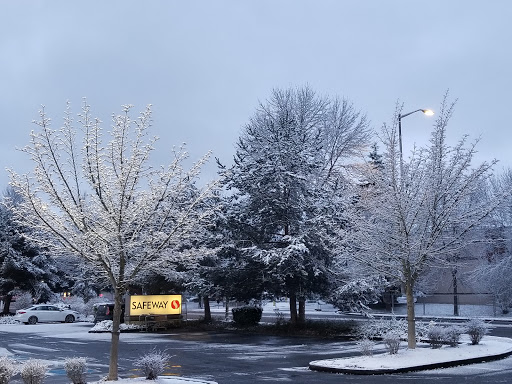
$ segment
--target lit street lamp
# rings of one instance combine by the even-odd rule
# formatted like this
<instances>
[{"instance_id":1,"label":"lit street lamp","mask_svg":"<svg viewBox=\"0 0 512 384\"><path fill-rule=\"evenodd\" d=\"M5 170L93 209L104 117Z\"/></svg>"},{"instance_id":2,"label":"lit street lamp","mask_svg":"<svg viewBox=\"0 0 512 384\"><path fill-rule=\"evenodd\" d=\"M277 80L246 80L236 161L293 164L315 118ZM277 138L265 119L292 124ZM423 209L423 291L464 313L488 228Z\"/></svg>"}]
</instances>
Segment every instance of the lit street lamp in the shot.
<instances>
[{"instance_id":1,"label":"lit street lamp","mask_svg":"<svg viewBox=\"0 0 512 384\"><path fill-rule=\"evenodd\" d=\"M404 114L399 114L398 117L398 126L399 140L400 162L400 176L402 181L403 179L403 170L402 172L403 164L403 156L402 143L401 122L402 118L406 117L412 114L420 111L424 113L425 115L430 116L434 115L433 111L429 109L418 109L411 112Z\"/></svg>"}]
</instances>

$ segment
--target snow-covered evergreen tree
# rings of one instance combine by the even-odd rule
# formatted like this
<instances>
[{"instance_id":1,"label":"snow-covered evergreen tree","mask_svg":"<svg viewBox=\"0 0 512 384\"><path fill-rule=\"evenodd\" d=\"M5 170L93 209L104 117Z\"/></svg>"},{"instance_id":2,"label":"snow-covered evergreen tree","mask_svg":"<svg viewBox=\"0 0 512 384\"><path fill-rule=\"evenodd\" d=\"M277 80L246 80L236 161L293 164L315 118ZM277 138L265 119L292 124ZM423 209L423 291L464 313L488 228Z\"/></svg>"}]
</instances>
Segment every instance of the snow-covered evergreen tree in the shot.
<instances>
[{"instance_id":1,"label":"snow-covered evergreen tree","mask_svg":"<svg viewBox=\"0 0 512 384\"><path fill-rule=\"evenodd\" d=\"M429 146L415 149L409 159L405 160L402 167L396 131L397 121L390 127L383 126L384 148L383 169L376 173L372 167L368 167L365 179L370 180L361 191L361 195L351 221L352 227L351 247L347 254L348 257L403 285L407 297L408 339L409 348L415 348L415 327L413 294L416 282L431 266L446 266L453 262L453 255L473 240L466 235L489 215L498 204L498 199L472 200L471 196L478 192L483 182L490 177L494 161L477 165L473 163L476 143L468 144L466 137L452 147L447 144L446 135L448 122L453 112L454 105L449 103L445 97L434 126Z\"/></svg>"},{"instance_id":2,"label":"snow-covered evergreen tree","mask_svg":"<svg viewBox=\"0 0 512 384\"><path fill-rule=\"evenodd\" d=\"M111 130L106 134L100 120L92 118L89 105L84 101L77 131L69 106L66 112L62 129L53 129L43 107L37 122L39 129L31 134L31 143L23 150L31 157L35 168L30 175L19 175L11 170L11 183L23 197L23 202L15 207L18 220L34 230L34 239L58 255L75 254L108 279L114 292L115 302L109 373L108 380L118 380L118 366L119 326L123 296L129 284L145 271L163 267L180 256L175 250L179 250L183 241L199 223L210 215L210 210L196 210L197 205L212 191L210 185L200 190L194 184L207 157L200 160L187 171L182 167L187 155L183 149L173 150L171 163L165 167L153 167L149 162L156 138L148 137L153 115L149 106L135 120L130 116L131 106L124 106L122 114L113 116Z\"/></svg>"},{"instance_id":3,"label":"snow-covered evergreen tree","mask_svg":"<svg viewBox=\"0 0 512 384\"><path fill-rule=\"evenodd\" d=\"M70 283L61 269L57 267L56 263L50 255L35 244L29 241L23 233L29 231L14 220L12 211L4 203L0 207L0 296L4 297L4 305L2 312L7 315L10 311L10 306L13 295L28 292L36 302L47 302L57 293L68 289ZM12 204L18 204L22 201L20 196L9 187L6 192L6 196Z\"/></svg>"},{"instance_id":4,"label":"snow-covered evergreen tree","mask_svg":"<svg viewBox=\"0 0 512 384\"><path fill-rule=\"evenodd\" d=\"M274 90L269 100L261 104L244 129L238 141L234 164L226 173L226 186L230 191L229 214L233 219L232 227L238 228L235 236L237 247L248 257L263 263L267 267L261 272L268 290L277 296L288 296L290 300L290 316L292 322L304 320L305 299L313 293L325 293L332 276L332 236L343 224L343 212L348 199L346 191L350 163L356 155L362 155L369 138L369 128L365 117L355 110L349 102L318 97L309 87L293 89ZM297 314L297 299L299 306Z\"/></svg>"}]
</instances>

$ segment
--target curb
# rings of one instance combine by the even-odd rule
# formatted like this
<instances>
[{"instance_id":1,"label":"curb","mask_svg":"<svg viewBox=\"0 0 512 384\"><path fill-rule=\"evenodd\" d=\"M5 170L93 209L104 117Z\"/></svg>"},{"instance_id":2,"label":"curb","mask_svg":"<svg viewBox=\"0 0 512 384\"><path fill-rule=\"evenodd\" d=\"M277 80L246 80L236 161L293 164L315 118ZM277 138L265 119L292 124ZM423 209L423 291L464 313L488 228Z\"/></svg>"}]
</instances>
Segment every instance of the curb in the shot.
<instances>
[{"instance_id":1,"label":"curb","mask_svg":"<svg viewBox=\"0 0 512 384\"><path fill-rule=\"evenodd\" d=\"M484 356L467 359L456 360L452 361L428 364L397 368L395 369L378 369L370 370L358 369L338 368L315 365L314 362L309 364L309 369L315 371L356 375L378 375L410 372L435 369L453 367L497 360L503 359L512 355L512 350L500 354Z\"/></svg>"}]
</instances>

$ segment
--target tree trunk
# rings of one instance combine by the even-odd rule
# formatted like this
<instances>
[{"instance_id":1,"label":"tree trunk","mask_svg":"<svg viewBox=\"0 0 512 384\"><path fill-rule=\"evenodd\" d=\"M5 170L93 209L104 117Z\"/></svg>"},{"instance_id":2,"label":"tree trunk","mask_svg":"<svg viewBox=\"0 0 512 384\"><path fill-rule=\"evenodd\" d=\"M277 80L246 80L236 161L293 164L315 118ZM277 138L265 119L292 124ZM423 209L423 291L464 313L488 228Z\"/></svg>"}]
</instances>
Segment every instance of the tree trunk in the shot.
<instances>
[{"instance_id":1,"label":"tree trunk","mask_svg":"<svg viewBox=\"0 0 512 384\"><path fill-rule=\"evenodd\" d=\"M10 294L4 296L4 305L2 313L5 315L8 315L10 312L10 305L12 301L12 295L8 295Z\"/></svg>"},{"instance_id":2,"label":"tree trunk","mask_svg":"<svg viewBox=\"0 0 512 384\"><path fill-rule=\"evenodd\" d=\"M210 305L209 296L205 295L203 298L204 306L204 318L205 322L211 322L212 318L211 317L211 310Z\"/></svg>"},{"instance_id":3,"label":"tree trunk","mask_svg":"<svg viewBox=\"0 0 512 384\"><path fill-rule=\"evenodd\" d=\"M225 297L225 320L227 321L229 318L229 301L228 297Z\"/></svg>"},{"instance_id":4,"label":"tree trunk","mask_svg":"<svg viewBox=\"0 0 512 384\"><path fill-rule=\"evenodd\" d=\"M456 267L452 269L453 291L453 305L454 303L453 312L454 316L459 316L458 294L458 288L457 273L457 269Z\"/></svg>"},{"instance_id":5,"label":"tree trunk","mask_svg":"<svg viewBox=\"0 0 512 384\"><path fill-rule=\"evenodd\" d=\"M297 324L297 313L296 298L296 294L294 293L290 293L289 299L290 301L289 305L290 307L290 320L291 324Z\"/></svg>"},{"instance_id":6,"label":"tree trunk","mask_svg":"<svg viewBox=\"0 0 512 384\"><path fill-rule=\"evenodd\" d=\"M407 311L408 336L408 349L416 349L416 343L415 320L415 310L413 292L413 282L410 276L407 278L406 285Z\"/></svg>"},{"instance_id":7,"label":"tree trunk","mask_svg":"<svg viewBox=\"0 0 512 384\"><path fill-rule=\"evenodd\" d=\"M118 380L118 364L119 350L120 328L120 324L122 308L122 297L123 293L119 288L115 288L114 295L114 301L113 326L111 338L110 363L109 361L109 372L107 380L111 381L114 380Z\"/></svg>"},{"instance_id":8,"label":"tree trunk","mask_svg":"<svg viewBox=\"0 0 512 384\"><path fill-rule=\"evenodd\" d=\"M306 319L305 312L305 308L306 300L304 299L299 299L298 304L299 304L298 309L298 323L303 324L305 324Z\"/></svg>"}]
</instances>

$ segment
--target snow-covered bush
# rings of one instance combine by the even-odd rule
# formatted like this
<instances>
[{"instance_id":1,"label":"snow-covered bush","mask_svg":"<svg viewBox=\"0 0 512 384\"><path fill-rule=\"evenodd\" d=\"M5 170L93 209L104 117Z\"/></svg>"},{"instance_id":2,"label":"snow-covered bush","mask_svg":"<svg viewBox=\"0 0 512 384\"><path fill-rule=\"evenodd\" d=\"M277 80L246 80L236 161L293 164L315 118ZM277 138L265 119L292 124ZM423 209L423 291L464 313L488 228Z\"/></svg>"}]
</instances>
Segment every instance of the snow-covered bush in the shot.
<instances>
[{"instance_id":1,"label":"snow-covered bush","mask_svg":"<svg viewBox=\"0 0 512 384\"><path fill-rule=\"evenodd\" d=\"M483 321L479 319L472 319L467 322L465 326L466 332L470 336L471 344L476 346L481 340L488 330L487 324Z\"/></svg>"},{"instance_id":2,"label":"snow-covered bush","mask_svg":"<svg viewBox=\"0 0 512 384\"><path fill-rule=\"evenodd\" d=\"M244 307L233 308L232 311L233 316L233 320L237 325L246 326L252 325L256 325L260 322L262 315L263 311L261 307L251 306L242 306Z\"/></svg>"},{"instance_id":3,"label":"snow-covered bush","mask_svg":"<svg viewBox=\"0 0 512 384\"><path fill-rule=\"evenodd\" d=\"M89 331L89 333L91 333L112 332L113 326L113 321L111 320L104 320L95 324ZM130 324L122 323L118 326L121 332L132 331L137 331L142 329L143 328L139 325L135 324Z\"/></svg>"},{"instance_id":4,"label":"snow-covered bush","mask_svg":"<svg viewBox=\"0 0 512 384\"><path fill-rule=\"evenodd\" d=\"M431 348L436 349L441 348L444 342L445 333L445 329L441 326L437 325L431 325L429 328L427 335L428 341L431 347Z\"/></svg>"},{"instance_id":5,"label":"snow-covered bush","mask_svg":"<svg viewBox=\"0 0 512 384\"><path fill-rule=\"evenodd\" d=\"M407 323L405 319L397 319L394 317L388 320L379 319L381 320L370 320L359 327L358 334L359 338L367 338L371 339L382 338L387 333L391 331L398 332L401 337L405 340L407 333ZM416 329L417 337L420 338L427 337L429 327L430 327L429 323L423 322L416 322Z\"/></svg>"},{"instance_id":6,"label":"snow-covered bush","mask_svg":"<svg viewBox=\"0 0 512 384\"><path fill-rule=\"evenodd\" d=\"M397 331L391 331L383 335L383 340L390 354L395 354L398 352L400 345L401 340L400 335Z\"/></svg>"},{"instance_id":7,"label":"snow-covered bush","mask_svg":"<svg viewBox=\"0 0 512 384\"><path fill-rule=\"evenodd\" d=\"M463 333L463 329L458 326L453 325L446 327L444 330L444 335L443 339L446 343L452 347L457 347L460 339L461 334Z\"/></svg>"},{"instance_id":8,"label":"snow-covered bush","mask_svg":"<svg viewBox=\"0 0 512 384\"><path fill-rule=\"evenodd\" d=\"M15 375L17 371L14 360L8 357L4 356L0 356L0 384L7 384L11 378Z\"/></svg>"},{"instance_id":9,"label":"snow-covered bush","mask_svg":"<svg viewBox=\"0 0 512 384\"><path fill-rule=\"evenodd\" d=\"M17 322L14 318L14 316L1 316L0 319L0 324L16 324Z\"/></svg>"},{"instance_id":10,"label":"snow-covered bush","mask_svg":"<svg viewBox=\"0 0 512 384\"><path fill-rule=\"evenodd\" d=\"M401 334L406 335L407 325L403 319L397 319L394 317L388 320L371 320L363 324L359 329L359 335L363 338L375 339L376 338L381 338L387 333L393 330Z\"/></svg>"},{"instance_id":11,"label":"snow-covered bush","mask_svg":"<svg viewBox=\"0 0 512 384\"><path fill-rule=\"evenodd\" d=\"M86 384L86 380L85 376L87 367L86 366L87 362L85 357L75 357L71 358L66 358L64 367L66 371L67 377L71 380L73 384Z\"/></svg>"},{"instance_id":12,"label":"snow-covered bush","mask_svg":"<svg viewBox=\"0 0 512 384\"><path fill-rule=\"evenodd\" d=\"M74 296L70 296L72 297L65 298L65 300L60 300L57 304L61 306L66 307L77 312L85 315L86 313L86 306L83 299L80 297Z\"/></svg>"},{"instance_id":13,"label":"snow-covered bush","mask_svg":"<svg viewBox=\"0 0 512 384\"><path fill-rule=\"evenodd\" d=\"M48 370L48 365L43 362L43 361L35 359L30 359L24 363L21 367L20 371L22 379L25 384L42 384Z\"/></svg>"},{"instance_id":14,"label":"snow-covered bush","mask_svg":"<svg viewBox=\"0 0 512 384\"><path fill-rule=\"evenodd\" d=\"M23 291L19 291L15 292L16 299L15 304L16 302L16 308L19 309L25 309L33 305L34 301L31 293Z\"/></svg>"},{"instance_id":15,"label":"snow-covered bush","mask_svg":"<svg viewBox=\"0 0 512 384\"><path fill-rule=\"evenodd\" d=\"M385 280L378 276L368 277L353 280L334 290L329 298L329 302L342 311L349 312L365 312L369 309L368 305L378 301L385 285Z\"/></svg>"},{"instance_id":16,"label":"snow-covered bush","mask_svg":"<svg viewBox=\"0 0 512 384\"><path fill-rule=\"evenodd\" d=\"M366 338L357 342L357 344L360 350L361 354L367 356L371 356L373 353L373 351L375 344L372 340Z\"/></svg>"},{"instance_id":17,"label":"snow-covered bush","mask_svg":"<svg viewBox=\"0 0 512 384\"><path fill-rule=\"evenodd\" d=\"M164 370L166 362L169 360L170 356L166 353L161 351L154 350L139 359L136 364L141 370L144 374L147 380L156 380L159 374L161 374Z\"/></svg>"}]
</instances>

